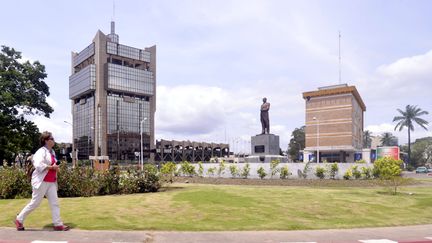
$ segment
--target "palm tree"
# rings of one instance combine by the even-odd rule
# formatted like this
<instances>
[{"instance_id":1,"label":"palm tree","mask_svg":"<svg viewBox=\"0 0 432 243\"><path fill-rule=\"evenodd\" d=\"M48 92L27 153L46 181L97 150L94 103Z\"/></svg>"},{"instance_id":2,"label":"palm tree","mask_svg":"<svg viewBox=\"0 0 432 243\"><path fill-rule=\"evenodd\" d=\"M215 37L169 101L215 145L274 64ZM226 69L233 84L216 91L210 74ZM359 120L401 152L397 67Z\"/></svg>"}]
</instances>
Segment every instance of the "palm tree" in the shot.
<instances>
[{"instance_id":1,"label":"palm tree","mask_svg":"<svg viewBox=\"0 0 432 243\"><path fill-rule=\"evenodd\" d=\"M407 105L405 109L405 111L398 109L396 110L402 115L400 116L396 116L393 118L393 122L397 121L398 122L395 127L395 131L398 127L400 132L404 127L407 127L408 131L408 165L410 162L411 149L410 136L410 131L414 131L414 123L416 123L426 130L428 128L424 125L428 125L428 121L418 117L422 115L427 115L428 113L427 111L423 111L419 108L416 106L411 105Z\"/></svg>"},{"instance_id":2,"label":"palm tree","mask_svg":"<svg viewBox=\"0 0 432 243\"><path fill-rule=\"evenodd\" d=\"M386 132L382 134L381 137L380 142L381 140L381 146L396 146L397 144L397 139L393 134L389 132Z\"/></svg>"},{"instance_id":3,"label":"palm tree","mask_svg":"<svg viewBox=\"0 0 432 243\"><path fill-rule=\"evenodd\" d=\"M363 148L371 148L371 141L372 143L371 132L369 130L365 130L363 133Z\"/></svg>"}]
</instances>

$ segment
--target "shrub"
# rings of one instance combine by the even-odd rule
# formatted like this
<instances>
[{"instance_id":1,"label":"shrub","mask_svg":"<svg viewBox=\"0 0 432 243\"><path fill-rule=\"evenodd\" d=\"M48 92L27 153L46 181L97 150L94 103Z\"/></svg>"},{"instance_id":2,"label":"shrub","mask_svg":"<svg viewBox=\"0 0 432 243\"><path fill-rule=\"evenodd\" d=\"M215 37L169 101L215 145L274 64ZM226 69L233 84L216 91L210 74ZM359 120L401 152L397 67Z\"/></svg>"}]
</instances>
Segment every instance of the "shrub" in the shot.
<instances>
[{"instance_id":1,"label":"shrub","mask_svg":"<svg viewBox=\"0 0 432 243\"><path fill-rule=\"evenodd\" d=\"M207 171L208 176L214 176L216 171L216 167L210 167Z\"/></svg>"},{"instance_id":2,"label":"shrub","mask_svg":"<svg viewBox=\"0 0 432 243\"><path fill-rule=\"evenodd\" d=\"M69 168L63 162L60 166L60 171L57 178L58 186L58 197L86 197L98 195L103 195L123 193L154 192L160 189L161 184L157 169L154 165L145 165L142 171L131 166L127 171L120 171L119 167L112 166L110 170L104 171L96 171L89 167L83 167ZM24 170L18 168L10 167L8 168L0 168L0 198L18 198L31 196L31 184L27 180Z\"/></svg>"},{"instance_id":3,"label":"shrub","mask_svg":"<svg viewBox=\"0 0 432 243\"><path fill-rule=\"evenodd\" d=\"M315 170L315 176L316 176L321 179L324 179L325 177L325 175L326 169L322 167L318 166L317 166Z\"/></svg>"},{"instance_id":4,"label":"shrub","mask_svg":"<svg viewBox=\"0 0 432 243\"><path fill-rule=\"evenodd\" d=\"M95 175L95 171L90 167L82 167L68 168L66 164L60 164L60 171L57 178L59 187L58 188L58 193L59 197L88 197L96 195L99 191L99 187L97 179L97 175Z\"/></svg>"},{"instance_id":5,"label":"shrub","mask_svg":"<svg viewBox=\"0 0 432 243\"><path fill-rule=\"evenodd\" d=\"M183 176L187 176L191 177L195 175L196 173L195 168L192 164L187 161L185 161L181 163L180 168L180 172L181 172Z\"/></svg>"},{"instance_id":6,"label":"shrub","mask_svg":"<svg viewBox=\"0 0 432 243\"><path fill-rule=\"evenodd\" d=\"M343 177L345 180L349 180L353 175L350 167L344 174Z\"/></svg>"},{"instance_id":7,"label":"shrub","mask_svg":"<svg viewBox=\"0 0 432 243\"><path fill-rule=\"evenodd\" d=\"M218 173L218 177L221 177L225 172L226 164L225 166L225 161L223 160L221 160L219 164L219 167L217 173Z\"/></svg>"},{"instance_id":8,"label":"shrub","mask_svg":"<svg viewBox=\"0 0 432 243\"><path fill-rule=\"evenodd\" d=\"M351 168L352 176L356 179L362 178L361 177L361 173L358 169L358 168L357 164L356 166L352 166Z\"/></svg>"},{"instance_id":9,"label":"shrub","mask_svg":"<svg viewBox=\"0 0 432 243\"><path fill-rule=\"evenodd\" d=\"M303 168L302 175L304 179L306 179L308 175L308 173L309 173L311 169L310 164L310 162L307 162L305 165L304 170Z\"/></svg>"},{"instance_id":10,"label":"shrub","mask_svg":"<svg viewBox=\"0 0 432 243\"><path fill-rule=\"evenodd\" d=\"M361 159L356 161L355 162L355 163L364 164L367 162L363 159Z\"/></svg>"},{"instance_id":11,"label":"shrub","mask_svg":"<svg viewBox=\"0 0 432 243\"><path fill-rule=\"evenodd\" d=\"M290 173L287 165L283 167L282 167L280 171L280 178L283 179L287 179L291 173Z\"/></svg>"},{"instance_id":12,"label":"shrub","mask_svg":"<svg viewBox=\"0 0 432 243\"><path fill-rule=\"evenodd\" d=\"M264 179L267 174L266 173L263 167L259 167L259 169L257 171L258 174L261 179Z\"/></svg>"},{"instance_id":13,"label":"shrub","mask_svg":"<svg viewBox=\"0 0 432 243\"><path fill-rule=\"evenodd\" d=\"M401 185L405 184L409 182L406 178L402 178L401 175L402 170L401 167L404 161L393 159L389 157L386 157L378 159L374 162L374 167L373 172L374 176L376 176L381 180L383 184L393 188L393 194L397 194L397 188Z\"/></svg>"},{"instance_id":14,"label":"shrub","mask_svg":"<svg viewBox=\"0 0 432 243\"><path fill-rule=\"evenodd\" d=\"M279 160L272 160L270 164L270 172L271 178L278 173L279 173L280 169L278 168L277 168L280 162Z\"/></svg>"},{"instance_id":15,"label":"shrub","mask_svg":"<svg viewBox=\"0 0 432 243\"><path fill-rule=\"evenodd\" d=\"M241 172L241 176L246 179L247 179L250 174L250 167L249 163L246 163L243 167Z\"/></svg>"},{"instance_id":16,"label":"shrub","mask_svg":"<svg viewBox=\"0 0 432 243\"><path fill-rule=\"evenodd\" d=\"M333 164L329 164L329 166L327 167L329 167L327 171L328 171L330 179L335 179L336 175L338 174L339 168L337 163L331 163Z\"/></svg>"},{"instance_id":17,"label":"shrub","mask_svg":"<svg viewBox=\"0 0 432 243\"><path fill-rule=\"evenodd\" d=\"M26 174L24 170L17 167L9 167L3 166L5 167L0 167L0 199L26 198L30 197L32 192L31 185L27 178Z\"/></svg>"},{"instance_id":18,"label":"shrub","mask_svg":"<svg viewBox=\"0 0 432 243\"><path fill-rule=\"evenodd\" d=\"M176 170L177 166L176 165L174 162L166 162L168 163L164 163L161 168L160 171L164 181L172 183L173 182L173 178L175 175Z\"/></svg>"},{"instance_id":19,"label":"shrub","mask_svg":"<svg viewBox=\"0 0 432 243\"><path fill-rule=\"evenodd\" d=\"M157 168L151 164L146 164L142 171L135 168L129 168L126 173L122 174L120 182L123 193L136 193L151 192L155 192L162 186L160 182L160 178L157 172Z\"/></svg>"},{"instance_id":20,"label":"shrub","mask_svg":"<svg viewBox=\"0 0 432 243\"><path fill-rule=\"evenodd\" d=\"M237 166L234 164L233 164L229 166L229 169L231 174L233 178L237 177L238 173L239 175L239 170Z\"/></svg>"},{"instance_id":21,"label":"shrub","mask_svg":"<svg viewBox=\"0 0 432 243\"><path fill-rule=\"evenodd\" d=\"M198 175L199 177L203 177L204 171L203 165L201 161L199 162L198 163L198 167L199 165L198 170Z\"/></svg>"},{"instance_id":22,"label":"shrub","mask_svg":"<svg viewBox=\"0 0 432 243\"><path fill-rule=\"evenodd\" d=\"M361 170L362 177L365 179L370 179L372 176L372 169L368 167L362 167Z\"/></svg>"},{"instance_id":23,"label":"shrub","mask_svg":"<svg viewBox=\"0 0 432 243\"><path fill-rule=\"evenodd\" d=\"M98 188L97 195L102 195L117 194L121 191L120 184L120 171L119 167L113 167L106 171L96 171L95 175L96 177L95 179L98 183Z\"/></svg>"},{"instance_id":24,"label":"shrub","mask_svg":"<svg viewBox=\"0 0 432 243\"><path fill-rule=\"evenodd\" d=\"M396 160L388 157L384 157L384 158L377 159L374 163L373 174L377 177L383 179L390 179L395 176L400 176L402 171L401 166L404 163L400 160Z\"/></svg>"}]
</instances>

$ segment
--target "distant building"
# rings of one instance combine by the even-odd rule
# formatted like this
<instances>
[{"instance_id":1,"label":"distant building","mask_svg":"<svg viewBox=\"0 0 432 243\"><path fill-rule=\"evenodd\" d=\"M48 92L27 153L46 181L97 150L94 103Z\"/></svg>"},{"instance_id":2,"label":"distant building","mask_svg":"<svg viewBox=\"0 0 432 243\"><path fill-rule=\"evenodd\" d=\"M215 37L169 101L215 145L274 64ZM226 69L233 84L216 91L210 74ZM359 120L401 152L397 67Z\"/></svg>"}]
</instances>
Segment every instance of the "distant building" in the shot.
<instances>
[{"instance_id":1,"label":"distant building","mask_svg":"<svg viewBox=\"0 0 432 243\"><path fill-rule=\"evenodd\" d=\"M142 125L143 146L146 159L150 156L149 150L154 148L154 116L156 108L156 46L143 49L136 48L120 44L119 37L115 32L115 24L111 21L111 33L107 35L98 30L91 44L78 53L72 52L71 76L69 78L69 97L72 101L73 131L73 144L75 151L78 151L78 159L89 159L89 156L107 156L113 160L136 160L140 152L141 142L140 126Z\"/></svg>"},{"instance_id":2,"label":"distant building","mask_svg":"<svg viewBox=\"0 0 432 243\"><path fill-rule=\"evenodd\" d=\"M190 162L208 162L215 158L221 158L228 157L230 152L229 149L229 144L217 143L198 142L192 141L185 141L165 140L161 139L160 141L156 141L156 150L155 161L164 162L170 161L175 162L189 161Z\"/></svg>"},{"instance_id":3,"label":"distant building","mask_svg":"<svg viewBox=\"0 0 432 243\"><path fill-rule=\"evenodd\" d=\"M319 151L319 163L325 160L329 162L353 162L362 157L362 151L364 119L364 114L366 107L355 86L349 86L346 84L337 85L322 87L315 91L303 92L303 98L305 99L306 117L306 123L305 132L306 142L304 152L304 161L316 161L317 155L317 151Z\"/></svg>"}]
</instances>

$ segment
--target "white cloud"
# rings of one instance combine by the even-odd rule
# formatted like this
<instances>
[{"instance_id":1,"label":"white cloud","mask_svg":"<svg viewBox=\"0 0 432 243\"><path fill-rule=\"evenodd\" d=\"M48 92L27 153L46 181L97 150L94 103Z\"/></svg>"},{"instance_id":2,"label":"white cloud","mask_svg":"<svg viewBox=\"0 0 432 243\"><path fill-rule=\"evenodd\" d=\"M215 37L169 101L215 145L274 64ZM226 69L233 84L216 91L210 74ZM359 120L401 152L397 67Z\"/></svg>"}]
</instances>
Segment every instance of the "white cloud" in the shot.
<instances>
[{"instance_id":1,"label":"white cloud","mask_svg":"<svg viewBox=\"0 0 432 243\"><path fill-rule=\"evenodd\" d=\"M265 82L252 82L249 86L242 89L224 89L220 87L198 85L170 86L158 86L156 120L156 139L190 140L212 142L226 142L236 147L239 143L247 143L251 137L261 132L261 125L259 119L259 109L263 96L267 96L272 105L270 111L271 132L280 136L280 146L285 149L289 141L293 125L291 121L292 117L299 120L295 126L301 126L303 121L303 101L295 85L290 85L280 80L269 80ZM275 83L275 89L267 83Z\"/></svg>"},{"instance_id":2,"label":"white cloud","mask_svg":"<svg viewBox=\"0 0 432 243\"><path fill-rule=\"evenodd\" d=\"M189 85L185 86L178 86L169 88L165 86L158 86L157 101L156 124L157 128L163 131L186 134L201 134L211 132L220 126L224 119L224 110L225 106L224 101L227 95L222 89L215 87L210 87L195 85Z\"/></svg>"},{"instance_id":3,"label":"white cloud","mask_svg":"<svg viewBox=\"0 0 432 243\"><path fill-rule=\"evenodd\" d=\"M381 123L383 124L373 125L369 125L363 130L368 130L374 135L381 135L382 133L389 132L394 133L394 125L386 123Z\"/></svg>"},{"instance_id":4,"label":"white cloud","mask_svg":"<svg viewBox=\"0 0 432 243\"><path fill-rule=\"evenodd\" d=\"M58 107L58 102L52 98L51 97L47 97L46 100L49 105L54 109Z\"/></svg>"},{"instance_id":5,"label":"white cloud","mask_svg":"<svg viewBox=\"0 0 432 243\"><path fill-rule=\"evenodd\" d=\"M424 54L402 58L390 64L381 66L377 68L377 73L388 77L394 79L401 81L405 80L405 81L414 79L415 80L426 78L430 78L432 75L432 50Z\"/></svg>"},{"instance_id":6,"label":"white cloud","mask_svg":"<svg viewBox=\"0 0 432 243\"><path fill-rule=\"evenodd\" d=\"M72 129L71 125L64 123L61 117L48 118L41 116L35 116L30 119L38 126L40 132L47 131L51 132L55 138L56 142L66 142L70 143L72 140Z\"/></svg>"},{"instance_id":7,"label":"white cloud","mask_svg":"<svg viewBox=\"0 0 432 243\"><path fill-rule=\"evenodd\" d=\"M375 136L380 135L386 132L389 132L396 136L399 140L399 144L404 144L408 142L408 137L407 130L405 127L402 131L396 130L395 132L394 128L395 126L394 124L384 123L380 123L382 124L374 125L369 125L363 130L368 130ZM414 142L415 140L416 139L429 136L432 136L432 131L426 130L420 127L416 126L415 125L415 130L411 132L411 142Z\"/></svg>"}]
</instances>

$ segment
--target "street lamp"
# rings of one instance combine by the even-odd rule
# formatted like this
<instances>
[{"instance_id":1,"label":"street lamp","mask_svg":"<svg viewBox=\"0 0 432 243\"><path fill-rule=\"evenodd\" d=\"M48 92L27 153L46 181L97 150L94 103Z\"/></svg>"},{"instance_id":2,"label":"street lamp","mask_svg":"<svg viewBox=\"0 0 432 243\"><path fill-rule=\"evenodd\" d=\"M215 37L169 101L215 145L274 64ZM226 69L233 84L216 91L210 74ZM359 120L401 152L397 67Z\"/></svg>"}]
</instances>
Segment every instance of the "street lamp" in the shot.
<instances>
[{"instance_id":1,"label":"street lamp","mask_svg":"<svg viewBox=\"0 0 432 243\"><path fill-rule=\"evenodd\" d=\"M88 151L87 150L89 158L90 159L90 134L94 132L91 131L94 130L94 127L90 126L90 131L88 137L88 149L87 147ZM90 160L91 162L91 166L93 169L93 160Z\"/></svg>"},{"instance_id":2,"label":"street lamp","mask_svg":"<svg viewBox=\"0 0 432 243\"><path fill-rule=\"evenodd\" d=\"M78 151L77 150L75 154L75 145L73 135L73 124L67 121L65 121L63 122L72 126L72 157L71 155L72 159L72 165L74 169L76 167L76 163Z\"/></svg>"},{"instance_id":3,"label":"street lamp","mask_svg":"<svg viewBox=\"0 0 432 243\"><path fill-rule=\"evenodd\" d=\"M147 119L147 117L145 117L145 119L144 117L142 121L141 119L140 126L140 133L141 137L140 142L141 140L141 144L140 148L141 146L140 158L141 170L143 170L143 139L142 132L143 134L142 130L143 124Z\"/></svg>"},{"instance_id":4,"label":"street lamp","mask_svg":"<svg viewBox=\"0 0 432 243\"><path fill-rule=\"evenodd\" d=\"M316 118L316 117L312 117L314 118L312 119L317 121L317 163L319 163L319 119Z\"/></svg>"}]
</instances>

